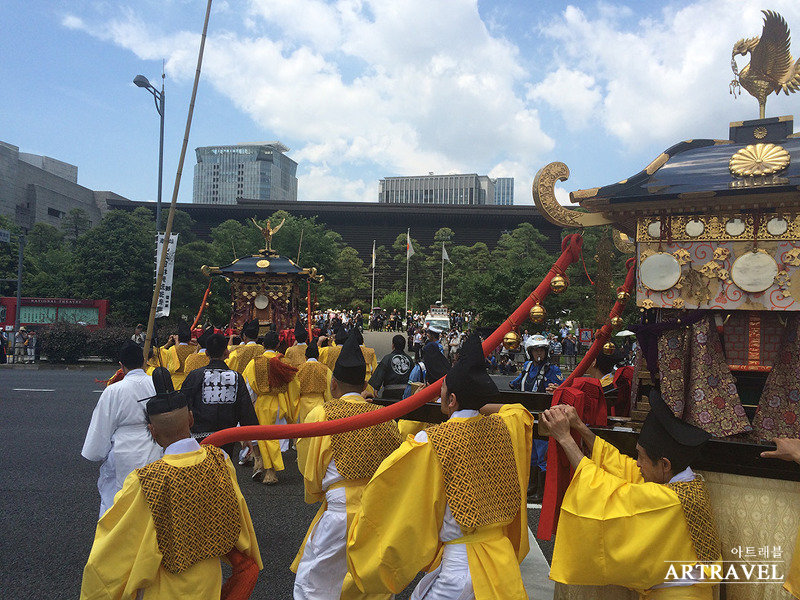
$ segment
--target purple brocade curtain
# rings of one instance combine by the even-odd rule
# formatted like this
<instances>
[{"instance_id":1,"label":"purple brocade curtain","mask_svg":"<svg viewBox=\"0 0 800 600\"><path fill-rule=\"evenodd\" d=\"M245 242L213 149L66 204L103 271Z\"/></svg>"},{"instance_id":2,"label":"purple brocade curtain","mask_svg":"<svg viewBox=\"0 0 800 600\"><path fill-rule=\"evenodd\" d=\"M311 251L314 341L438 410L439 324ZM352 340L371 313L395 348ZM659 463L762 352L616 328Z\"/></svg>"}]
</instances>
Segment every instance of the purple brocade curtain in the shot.
<instances>
[{"instance_id":1,"label":"purple brocade curtain","mask_svg":"<svg viewBox=\"0 0 800 600\"><path fill-rule=\"evenodd\" d=\"M661 394L666 403L677 417L720 438L751 431L751 427L739 397L734 378L726 361L717 329L711 325L708 315L702 315L691 324L688 319L683 320L679 329L667 328L658 339L657 346Z\"/></svg>"},{"instance_id":2,"label":"purple brocade curtain","mask_svg":"<svg viewBox=\"0 0 800 600\"><path fill-rule=\"evenodd\" d=\"M781 342L779 352L772 369L766 381L753 422L756 433L759 438L768 440L777 437L785 437L796 438L800 436L800 330L800 319L797 314L791 314L788 319Z\"/></svg>"}]
</instances>

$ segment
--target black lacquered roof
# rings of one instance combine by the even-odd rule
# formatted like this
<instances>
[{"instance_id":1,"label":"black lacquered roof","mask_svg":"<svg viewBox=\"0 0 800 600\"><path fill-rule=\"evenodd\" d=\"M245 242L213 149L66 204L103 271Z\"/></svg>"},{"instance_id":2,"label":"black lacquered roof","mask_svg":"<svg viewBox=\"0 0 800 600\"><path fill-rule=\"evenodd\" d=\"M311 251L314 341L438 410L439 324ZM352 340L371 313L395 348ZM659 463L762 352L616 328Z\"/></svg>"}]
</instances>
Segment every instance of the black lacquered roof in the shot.
<instances>
[{"instance_id":1,"label":"black lacquered roof","mask_svg":"<svg viewBox=\"0 0 800 600\"><path fill-rule=\"evenodd\" d=\"M220 274L225 276L241 274L253 274L257 275L268 274L307 274L304 270L288 258L277 255L255 255L241 258L226 266L214 271L214 274ZM269 265L265 265L263 261L268 261Z\"/></svg>"},{"instance_id":2,"label":"black lacquered roof","mask_svg":"<svg viewBox=\"0 0 800 600\"><path fill-rule=\"evenodd\" d=\"M730 140L699 139L678 143L670 148L650 166L625 181L601 187L593 195L590 189L574 193L578 200L583 200L584 206L592 204L594 200L604 200L611 205L645 201L661 202L697 194L712 193L716 196L732 196L742 194L796 192L800 183L800 138L792 137L792 122L790 118L783 117L731 124ZM739 150L758 143L779 145L789 153L791 159L788 167L771 175L755 177L740 177L733 174L729 168L730 159ZM755 134L756 128L760 128L758 138Z\"/></svg>"}]
</instances>

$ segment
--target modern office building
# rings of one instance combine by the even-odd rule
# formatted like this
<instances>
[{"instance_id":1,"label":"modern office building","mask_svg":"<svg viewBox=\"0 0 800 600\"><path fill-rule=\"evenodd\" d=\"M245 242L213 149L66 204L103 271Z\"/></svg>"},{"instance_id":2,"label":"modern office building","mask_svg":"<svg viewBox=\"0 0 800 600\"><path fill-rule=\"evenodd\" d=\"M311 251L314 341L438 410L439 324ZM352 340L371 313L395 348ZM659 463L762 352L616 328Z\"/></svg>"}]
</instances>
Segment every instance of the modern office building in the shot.
<instances>
[{"instance_id":1,"label":"modern office building","mask_svg":"<svg viewBox=\"0 0 800 600\"><path fill-rule=\"evenodd\" d=\"M514 205L514 177L499 177L494 180L494 205Z\"/></svg>"},{"instance_id":2,"label":"modern office building","mask_svg":"<svg viewBox=\"0 0 800 600\"><path fill-rule=\"evenodd\" d=\"M92 226L96 225L107 210L106 201L110 199L125 199L120 195L107 191L94 191L77 184L78 167L50 157L20 152L17 146L0 141L0 214L7 216L17 225L26 230L32 228L34 223L41 222L60 227L61 221L72 209L81 208L88 217Z\"/></svg>"},{"instance_id":3,"label":"modern office building","mask_svg":"<svg viewBox=\"0 0 800 600\"><path fill-rule=\"evenodd\" d=\"M297 163L285 155L290 149L278 141L263 143L241 143L236 145L201 147L196 149L197 164L194 169L193 203L212 204L236 204L238 198L259 201L296 201L298 188L296 175Z\"/></svg>"},{"instance_id":4,"label":"modern office building","mask_svg":"<svg viewBox=\"0 0 800 600\"><path fill-rule=\"evenodd\" d=\"M458 174L436 175L430 173L425 176L389 177L380 180L379 203L403 204L477 205L484 205L491 202L494 193L492 181L487 177L474 174Z\"/></svg>"},{"instance_id":5,"label":"modern office building","mask_svg":"<svg viewBox=\"0 0 800 600\"><path fill-rule=\"evenodd\" d=\"M459 205L478 205L509 204L513 203L513 178L505 178L493 179L475 174L457 174L435 175L431 173L425 176L389 177L380 180L379 203ZM502 182L503 200L509 199L510 201L497 202L496 181ZM510 179L511 195L508 196L507 187Z\"/></svg>"}]
</instances>

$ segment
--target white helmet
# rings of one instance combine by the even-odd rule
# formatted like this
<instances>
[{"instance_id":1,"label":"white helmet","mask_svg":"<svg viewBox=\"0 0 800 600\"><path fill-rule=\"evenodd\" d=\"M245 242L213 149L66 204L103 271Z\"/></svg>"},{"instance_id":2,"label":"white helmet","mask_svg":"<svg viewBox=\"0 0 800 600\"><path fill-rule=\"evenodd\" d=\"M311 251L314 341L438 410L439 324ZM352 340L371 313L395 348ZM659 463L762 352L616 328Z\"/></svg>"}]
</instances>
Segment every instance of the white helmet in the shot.
<instances>
[{"instance_id":1,"label":"white helmet","mask_svg":"<svg viewBox=\"0 0 800 600\"><path fill-rule=\"evenodd\" d=\"M549 343L544 336L539 334L534 334L536 335L529 336L525 344L525 350L527 351L532 348L542 348L549 349Z\"/></svg>"}]
</instances>

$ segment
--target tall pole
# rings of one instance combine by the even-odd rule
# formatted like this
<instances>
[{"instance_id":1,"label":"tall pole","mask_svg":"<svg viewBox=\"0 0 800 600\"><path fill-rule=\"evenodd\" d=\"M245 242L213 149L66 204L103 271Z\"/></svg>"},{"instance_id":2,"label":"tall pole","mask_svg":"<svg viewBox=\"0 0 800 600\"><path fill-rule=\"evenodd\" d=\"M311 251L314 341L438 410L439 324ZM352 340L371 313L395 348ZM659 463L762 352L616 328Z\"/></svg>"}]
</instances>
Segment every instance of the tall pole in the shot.
<instances>
[{"instance_id":1,"label":"tall pole","mask_svg":"<svg viewBox=\"0 0 800 600\"><path fill-rule=\"evenodd\" d=\"M172 228L182 172L190 133L195 102L197 93L208 26L212 4L212 0L208 0L198 54L196 70L186 123L184 137L182 144L173 190L171 205L164 234L164 242L156 276L156 282L151 303L144 349L144 356L146 361L151 346L157 305L166 261L166 249Z\"/></svg>"},{"instance_id":2,"label":"tall pole","mask_svg":"<svg viewBox=\"0 0 800 600\"><path fill-rule=\"evenodd\" d=\"M373 241L372 264L372 281L371 304L371 308L370 312L371 314L375 306L374 299L375 280L376 260L375 248L376 240Z\"/></svg>"},{"instance_id":3,"label":"tall pole","mask_svg":"<svg viewBox=\"0 0 800 600\"><path fill-rule=\"evenodd\" d=\"M162 192L163 170L164 140L165 104L165 93L164 89L165 75L164 70L162 65L162 86L160 94L160 103L158 112L160 116L160 132L159 155L158 185L157 194L156 223L156 232L160 231L161 223Z\"/></svg>"},{"instance_id":4,"label":"tall pole","mask_svg":"<svg viewBox=\"0 0 800 600\"><path fill-rule=\"evenodd\" d=\"M443 304L443 283L444 261L444 242L442 242L443 246L442 247L443 249L441 255L442 253L441 260L441 273L440 294L440 304Z\"/></svg>"},{"instance_id":5,"label":"tall pole","mask_svg":"<svg viewBox=\"0 0 800 600\"><path fill-rule=\"evenodd\" d=\"M407 319L408 311L408 298L409 276L409 267L410 259L409 255L410 243L410 227L407 231L407 265L406 284L405 305L405 309L404 318Z\"/></svg>"},{"instance_id":6,"label":"tall pole","mask_svg":"<svg viewBox=\"0 0 800 600\"><path fill-rule=\"evenodd\" d=\"M18 255L17 290L16 297L15 322L14 341L14 363L17 359L16 356L17 332L19 332L20 326L20 318L22 294L22 290L23 258L25 242L25 236L23 232L18 235L18 242L19 246Z\"/></svg>"}]
</instances>

